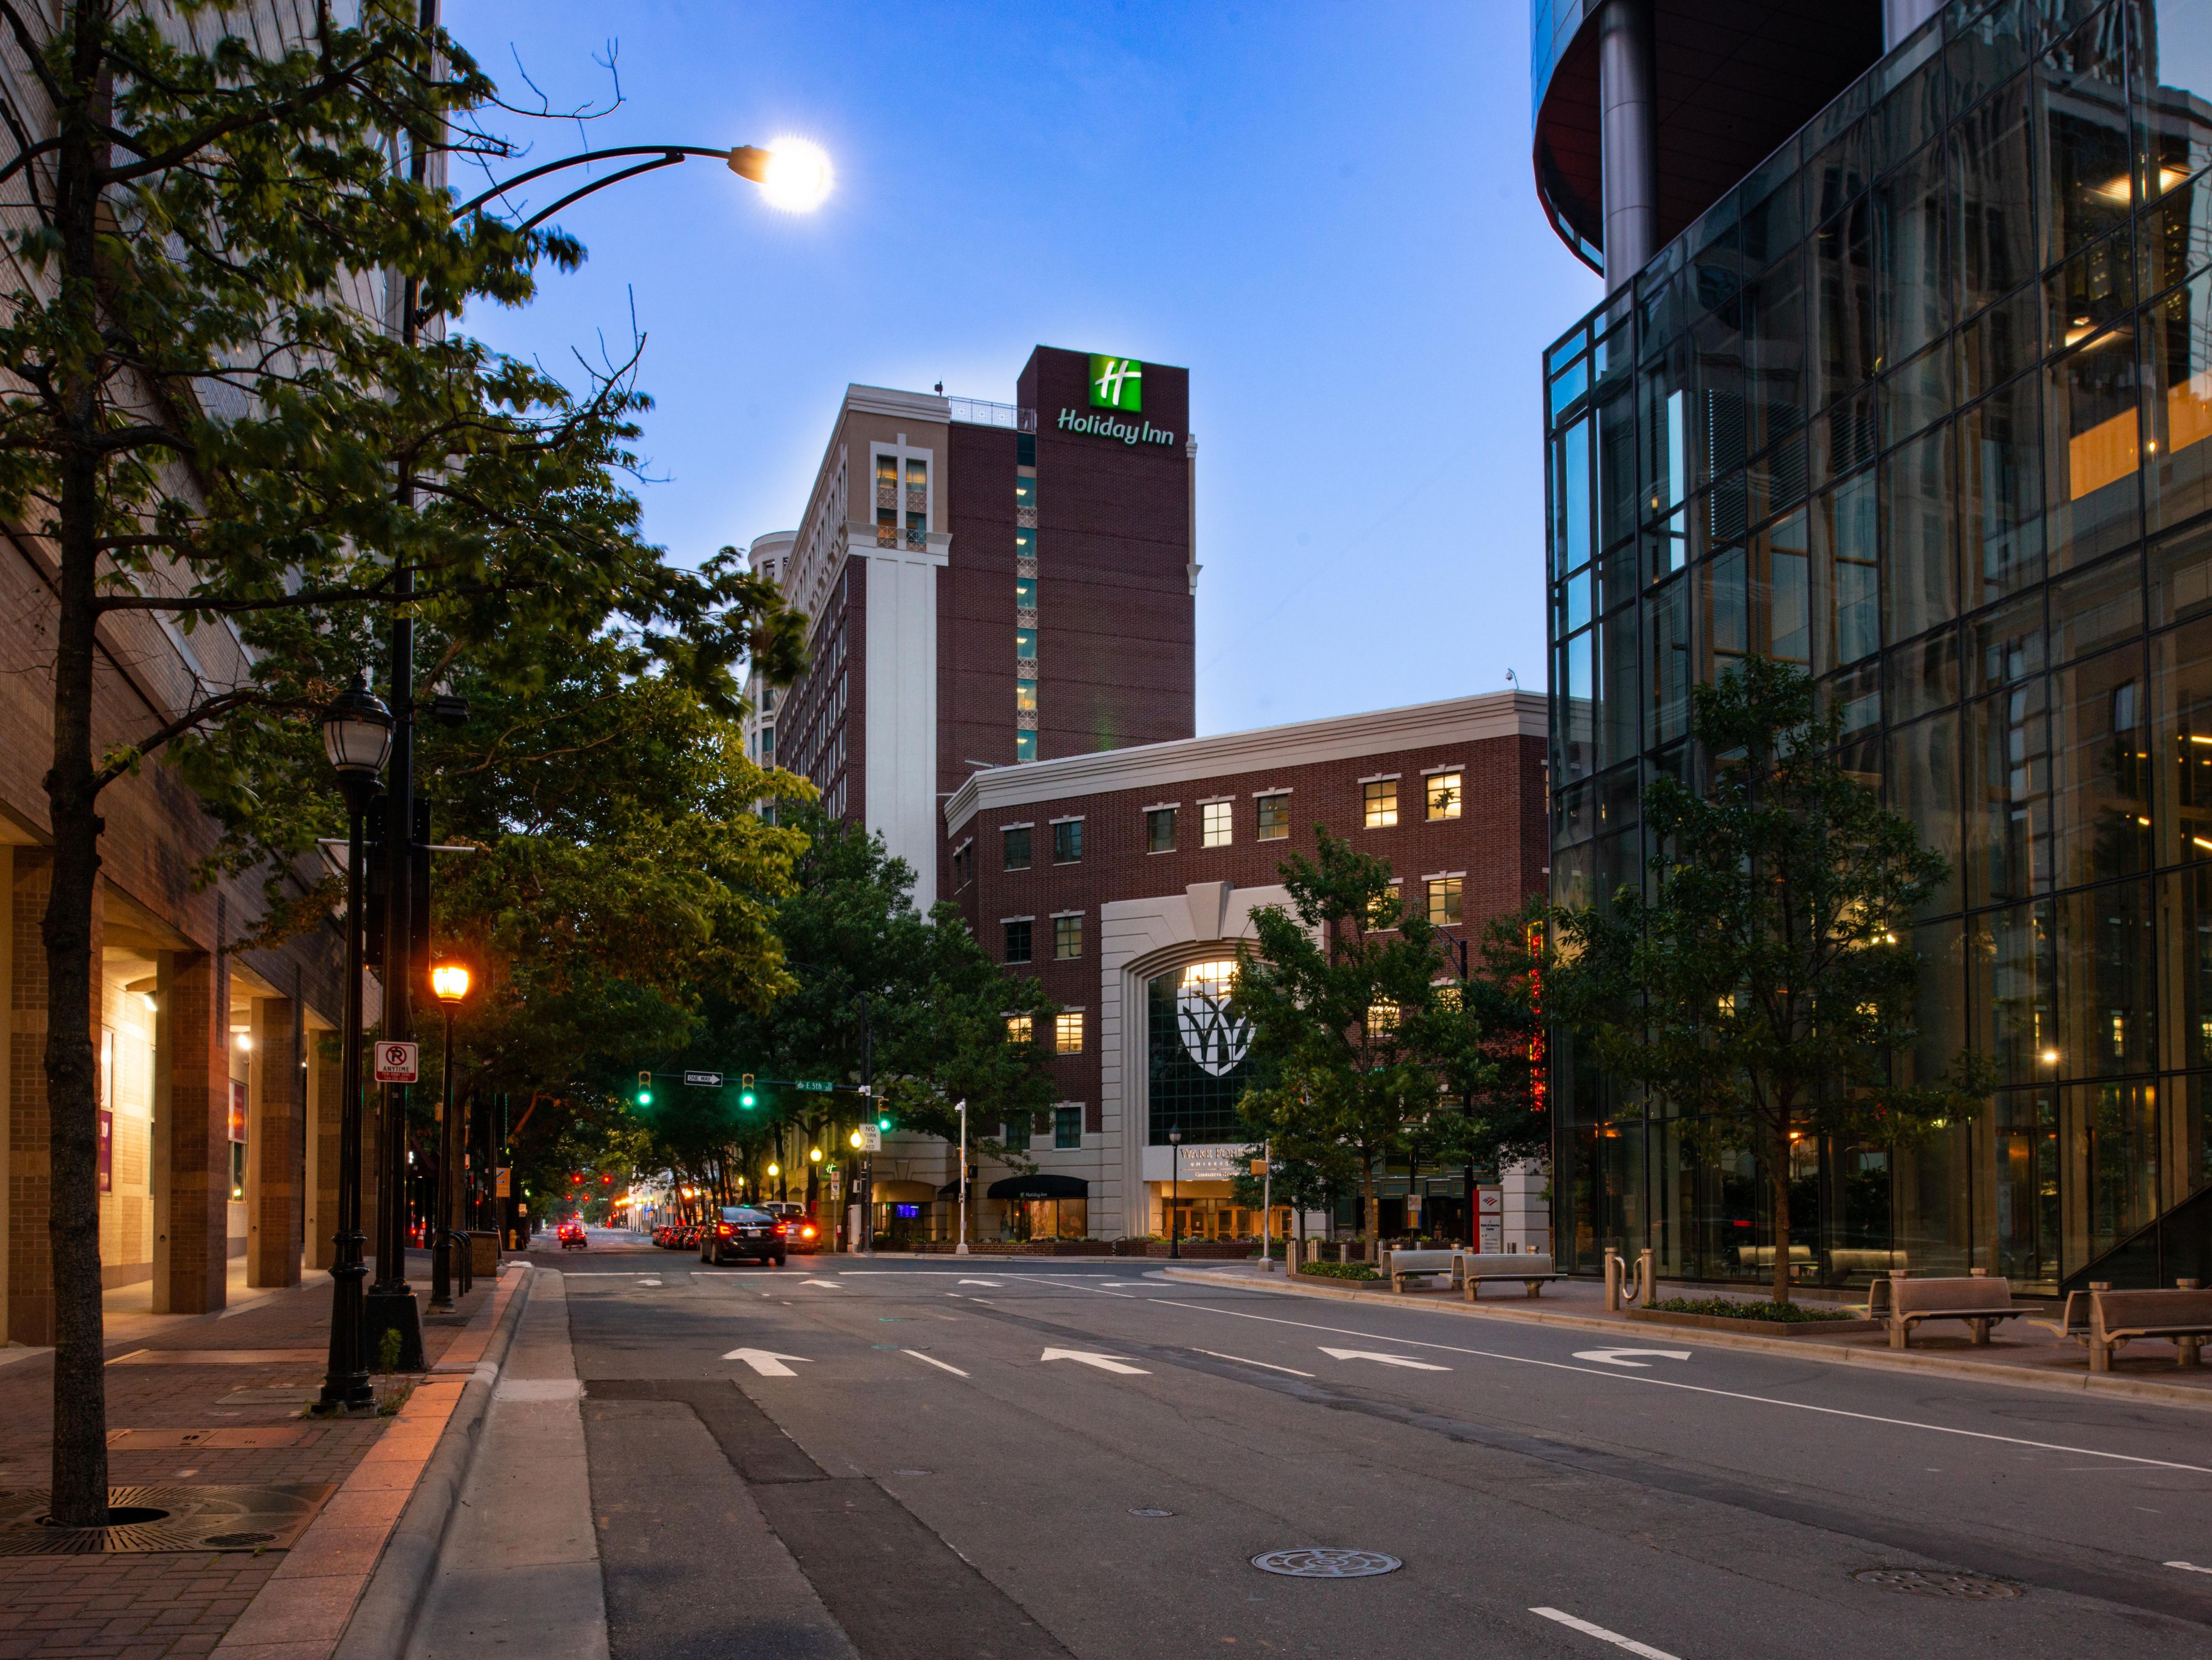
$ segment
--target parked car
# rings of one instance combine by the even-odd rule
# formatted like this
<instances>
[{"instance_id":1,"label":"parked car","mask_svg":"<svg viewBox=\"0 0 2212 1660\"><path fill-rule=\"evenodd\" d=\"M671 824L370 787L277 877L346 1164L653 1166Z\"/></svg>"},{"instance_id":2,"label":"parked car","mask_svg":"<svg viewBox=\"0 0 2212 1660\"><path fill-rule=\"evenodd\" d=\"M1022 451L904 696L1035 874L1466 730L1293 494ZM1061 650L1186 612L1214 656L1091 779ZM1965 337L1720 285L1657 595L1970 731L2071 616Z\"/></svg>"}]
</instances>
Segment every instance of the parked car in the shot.
<instances>
[{"instance_id":1,"label":"parked car","mask_svg":"<svg viewBox=\"0 0 2212 1660\"><path fill-rule=\"evenodd\" d=\"M812 1253L822 1248L820 1226L809 1216L804 1204L790 1201L767 1202L760 1207L786 1224L787 1249L804 1253Z\"/></svg>"},{"instance_id":2,"label":"parked car","mask_svg":"<svg viewBox=\"0 0 2212 1660\"><path fill-rule=\"evenodd\" d=\"M572 1219L561 1224L557 1231L558 1243L562 1250L580 1250L587 1248L587 1240L584 1226L580 1221Z\"/></svg>"},{"instance_id":3,"label":"parked car","mask_svg":"<svg viewBox=\"0 0 2212 1660\"><path fill-rule=\"evenodd\" d=\"M720 1207L714 1222L701 1230L701 1261L717 1266L732 1260L757 1260L779 1268L784 1265L788 1247L787 1224L764 1209L735 1206Z\"/></svg>"}]
</instances>

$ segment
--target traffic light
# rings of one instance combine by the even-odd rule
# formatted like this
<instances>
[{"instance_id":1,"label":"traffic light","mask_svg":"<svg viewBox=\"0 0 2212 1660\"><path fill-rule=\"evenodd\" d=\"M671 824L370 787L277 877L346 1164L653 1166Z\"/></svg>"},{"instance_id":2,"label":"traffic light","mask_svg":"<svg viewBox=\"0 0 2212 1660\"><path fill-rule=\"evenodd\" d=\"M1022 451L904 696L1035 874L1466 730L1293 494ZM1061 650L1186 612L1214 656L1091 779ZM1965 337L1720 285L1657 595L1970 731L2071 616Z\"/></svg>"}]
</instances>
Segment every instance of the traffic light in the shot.
<instances>
[{"instance_id":1,"label":"traffic light","mask_svg":"<svg viewBox=\"0 0 2212 1660\"><path fill-rule=\"evenodd\" d=\"M879 1109L878 1117L878 1127L879 1131L886 1133L890 1132L892 1127L891 1117L887 1109Z\"/></svg>"},{"instance_id":2,"label":"traffic light","mask_svg":"<svg viewBox=\"0 0 2212 1660\"><path fill-rule=\"evenodd\" d=\"M648 1070L641 1070L638 1075L638 1087L635 1100L640 1106L651 1106L653 1098L652 1091L652 1073Z\"/></svg>"},{"instance_id":3,"label":"traffic light","mask_svg":"<svg viewBox=\"0 0 2212 1660\"><path fill-rule=\"evenodd\" d=\"M745 1073L741 1076L739 1103L741 1109L750 1110L756 1106L757 1099L755 1089L755 1074Z\"/></svg>"}]
</instances>

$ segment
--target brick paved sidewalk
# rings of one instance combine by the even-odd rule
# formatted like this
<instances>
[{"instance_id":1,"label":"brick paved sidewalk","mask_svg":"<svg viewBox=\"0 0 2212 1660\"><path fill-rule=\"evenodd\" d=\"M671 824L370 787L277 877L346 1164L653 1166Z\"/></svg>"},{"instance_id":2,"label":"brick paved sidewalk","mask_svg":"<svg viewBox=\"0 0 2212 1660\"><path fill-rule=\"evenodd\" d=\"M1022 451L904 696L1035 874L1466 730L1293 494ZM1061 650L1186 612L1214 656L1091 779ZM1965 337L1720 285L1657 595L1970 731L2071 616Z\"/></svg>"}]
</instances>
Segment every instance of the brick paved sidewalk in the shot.
<instances>
[{"instance_id":1,"label":"brick paved sidewalk","mask_svg":"<svg viewBox=\"0 0 2212 1660\"><path fill-rule=\"evenodd\" d=\"M320 1389L331 1298L329 1276L313 1273L304 1284L217 1316L165 1317L121 1314L106 1348L111 1484L340 1483L395 1421L387 1418L319 1421L301 1415ZM209 1654L286 1558L282 1549L248 1554L206 1552L53 1557L0 1556L0 1660L148 1660ZM46 1487L49 1475L52 1361L44 1353L0 1365L0 1489ZM493 1279L482 1275L453 1315L424 1317L425 1353L434 1365L491 1294ZM189 1351L295 1351L302 1358L245 1365L169 1360ZM409 1266L419 1297L428 1300L428 1259L417 1252ZM137 1350L160 1354L155 1364L124 1359Z\"/></svg>"}]
</instances>

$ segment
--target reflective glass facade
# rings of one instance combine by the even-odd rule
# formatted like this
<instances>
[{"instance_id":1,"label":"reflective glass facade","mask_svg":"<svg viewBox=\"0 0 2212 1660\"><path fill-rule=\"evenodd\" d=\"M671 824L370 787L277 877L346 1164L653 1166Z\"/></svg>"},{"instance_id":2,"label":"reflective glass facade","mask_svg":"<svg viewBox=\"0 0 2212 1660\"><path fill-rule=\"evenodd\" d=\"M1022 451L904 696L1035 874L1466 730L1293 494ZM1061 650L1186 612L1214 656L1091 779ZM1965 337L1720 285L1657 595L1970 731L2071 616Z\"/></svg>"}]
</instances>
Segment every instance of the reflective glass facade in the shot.
<instances>
[{"instance_id":1,"label":"reflective glass facade","mask_svg":"<svg viewBox=\"0 0 2212 1660\"><path fill-rule=\"evenodd\" d=\"M1689 687L1752 651L1804 664L1846 719L1846 761L1952 859L1953 879L1918 925L1926 1006L1917 1066L1937 1071L1962 1044L1990 1056L2003 1084L1987 1110L1912 1150L1802 1143L1789 1248L1808 1282L1855 1283L1892 1266L1937 1274L1980 1267L2048 1288L2212 1180L2212 6L2197 0L1956 3L1865 75L1546 356L1555 899L1589 903L1644 877L1640 788L1660 773L1697 781L1703 763L1686 741ZM1668 1111L1616 1091L1558 1045L1557 1244L1568 1266L1590 1271L1606 1246L1653 1247L1669 1275L1764 1280L1778 1247L1749 1158L1721 1167L1692 1153Z\"/></svg>"}]
</instances>

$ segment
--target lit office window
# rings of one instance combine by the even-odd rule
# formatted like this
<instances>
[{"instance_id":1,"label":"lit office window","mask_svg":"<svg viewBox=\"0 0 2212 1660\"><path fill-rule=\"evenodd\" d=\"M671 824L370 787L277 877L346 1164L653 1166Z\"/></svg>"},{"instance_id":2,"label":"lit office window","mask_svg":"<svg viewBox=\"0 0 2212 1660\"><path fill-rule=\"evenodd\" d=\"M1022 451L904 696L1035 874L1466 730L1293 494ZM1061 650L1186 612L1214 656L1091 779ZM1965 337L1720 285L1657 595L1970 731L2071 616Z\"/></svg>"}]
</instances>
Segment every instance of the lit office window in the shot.
<instances>
[{"instance_id":1,"label":"lit office window","mask_svg":"<svg viewBox=\"0 0 2212 1660\"><path fill-rule=\"evenodd\" d=\"M1159 853L1173 851L1176 846L1176 809L1172 807L1147 810L1146 816L1148 853Z\"/></svg>"},{"instance_id":2,"label":"lit office window","mask_svg":"<svg viewBox=\"0 0 2212 1660\"><path fill-rule=\"evenodd\" d=\"M1017 761L1021 762L1030 762L1036 759L1036 733L1033 730L1018 730L1016 734Z\"/></svg>"},{"instance_id":3,"label":"lit office window","mask_svg":"<svg viewBox=\"0 0 2212 1660\"><path fill-rule=\"evenodd\" d=\"M1426 816L1429 820L1457 819L1462 816L1462 775L1457 770L1430 775L1426 781Z\"/></svg>"},{"instance_id":4,"label":"lit office window","mask_svg":"<svg viewBox=\"0 0 2212 1660\"><path fill-rule=\"evenodd\" d=\"M1286 839L1289 832L1290 798L1286 793L1257 797L1257 840Z\"/></svg>"},{"instance_id":5,"label":"lit office window","mask_svg":"<svg viewBox=\"0 0 2212 1660\"><path fill-rule=\"evenodd\" d=\"M1016 503L1018 509L1024 508L1034 508L1036 504L1036 481L1033 472L1018 471L1015 482Z\"/></svg>"},{"instance_id":6,"label":"lit office window","mask_svg":"<svg viewBox=\"0 0 2212 1660\"><path fill-rule=\"evenodd\" d=\"M1018 610L1035 610L1037 603L1037 581L1035 577L1021 576L1016 579L1016 595Z\"/></svg>"},{"instance_id":7,"label":"lit office window","mask_svg":"<svg viewBox=\"0 0 2212 1660\"><path fill-rule=\"evenodd\" d=\"M921 459L909 458L906 463L905 522L907 545L915 549L927 545L927 463Z\"/></svg>"},{"instance_id":8,"label":"lit office window","mask_svg":"<svg viewBox=\"0 0 2212 1660\"><path fill-rule=\"evenodd\" d=\"M1056 1150L1079 1149L1081 1144L1083 1109L1078 1105L1056 1107L1054 1112L1054 1144Z\"/></svg>"},{"instance_id":9,"label":"lit office window","mask_svg":"<svg viewBox=\"0 0 2212 1660\"><path fill-rule=\"evenodd\" d=\"M1367 1012L1366 1026L1370 1036L1395 1031L1399 1024L1401 1011L1399 1006L1393 1002L1382 1001L1370 1005Z\"/></svg>"},{"instance_id":10,"label":"lit office window","mask_svg":"<svg viewBox=\"0 0 2212 1660\"><path fill-rule=\"evenodd\" d=\"M1398 881L1393 879L1384 891L1379 892L1370 899L1367 913L1367 921L1370 927L1382 930L1395 929L1401 916Z\"/></svg>"},{"instance_id":11,"label":"lit office window","mask_svg":"<svg viewBox=\"0 0 2212 1660\"><path fill-rule=\"evenodd\" d=\"M1083 856L1083 823L1080 819L1059 822L1053 824L1053 855L1054 863L1078 863Z\"/></svg>"},{"instance_id":12,"label":"lit office window","mask_svg":"<svg viewBox=\"0 0 2212 1660\"><path fill-rule=\"evenodd\" d=\"M1025 964L1032 961L1032 922L1025 919L1006 922L1003 925L1005 946L1003 959L1006 964Z\"/></svg>"},{"instance_id":13,"label":"lit office window","mask_svg":"<svg viewBox=\"0 0 2212 1660\"><path fill-rule=\"evenodd\" d=\"M1433 924L1457 926L1462 921L1462 879L1457 876L1430 879L1427 883L1427 918Z\"/></svg>"},{"instance_id":14,"label":"lit office window","mask_svg":"<svg viewBox=\"0 0 2212 1660\"><path fill-rule=\"evenodd\" d=\"M1085 1016L1081 1012L1061 1012L1054 1017L1055 1050L1061 1055L1079 1055L1083 1052Z\"/></svg>"},{"instance_id":15,"label":"lit office window","mask_svg":"<svg viewBox=\"0 0 2212 1660\"><path fill-rule=\"evenodd\" d=\"M1033 1023L1031 1015L1023 1013L1006 1016L1006 1040L1009 1043L1026 1043L1033 1041Z\"/></svg>"},{"instance_id":16,"label":"lit office window","mask_svg":"<svg viewBox=\"0 0 2212 1660\"><path fill-rule=\"evenodd\" d=\"M1363 785L1364 823L1366 828L1395 827L1398 822L1397 780L1370 781Z\"/></svg>"},{"instance_id":17,"label":"lit office window","mask_svg":"<svg viewBox=\"0 0 2212 1660\"><path fill-rule=\"evenodd\" d=\"M878 455L876 465L876 509L877 544L881 546L896 546L898 538L899 511L897 504L897 464L896 455L886 453Z\"/></svg>"},{"instance_id":18,"label":"lit office window","mask_svg":"<svg viewBox=\"0 0 2212 1660\"><path fill-rule=\"evenodd\" d=\"M1211 848L1231 845L1233 839L1233 817L1234 803L1231 801L1216 801L1201 804L1201 841L1204 847Z\"/></svg>"},{"instance_id":19,"label":"lit office window","mask_svg":"<svg viewBox=\"0 0 2212 1660\"><path fill-rule=\"evenodd\" d=\"M1009 871L1028 869L1031 864L1031 830L1030 826L1005 830L1003 869Z\"/></svg>"},{"instance_id":20,"label":"lit office window","mask_svg":"<svg viewBox=\"0 0 2212 1660\"><path fill-rule=\"evenodd\" d=\"M1021 712L1034 713L1037 708L1037 682L1034 679L1024 678L1017 680L1017 709Z\"/></svg>"},{"instance_id":21,"label":"lit office window","mask_svg":"<svg viewBox=\"0 0 2212 1660\"><path fill-rule=\"evenodd\" d=\"M1017 660L1033 660L1037 657L1037 630L1033 628L1018 628L1016 631Z\"/></svg>"},{"instance_id":22,"label":"lit office window","mask_svg":"<svg viewBox=\"0 0 2212 1660\"><path fill-rule=\"evenodd\" d=\"M1053 919L1054 955L1055 960L1069 960L1081 958L1083 954L1083 916L1079 915L1057 916Z\"/></svg>"}]
</instances>

